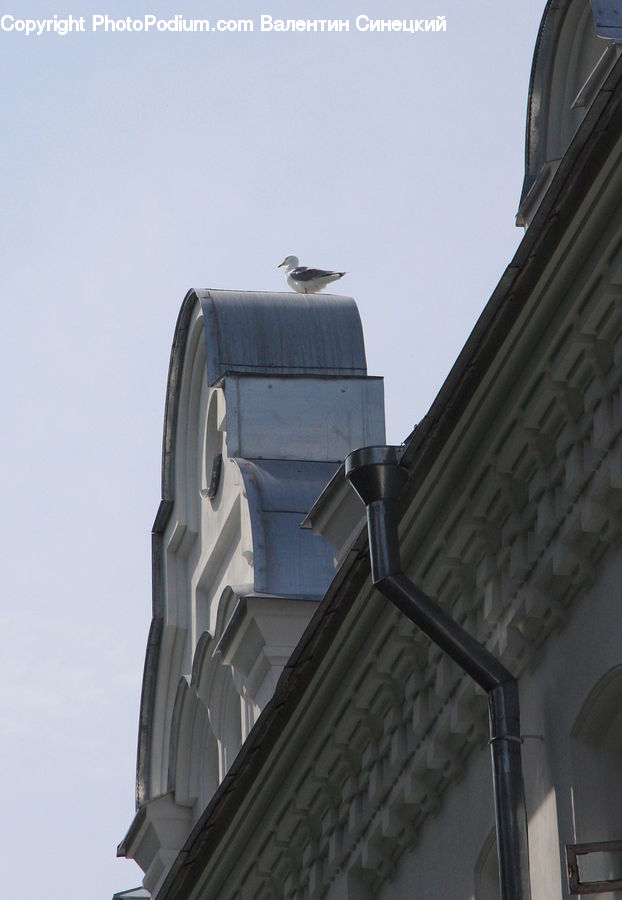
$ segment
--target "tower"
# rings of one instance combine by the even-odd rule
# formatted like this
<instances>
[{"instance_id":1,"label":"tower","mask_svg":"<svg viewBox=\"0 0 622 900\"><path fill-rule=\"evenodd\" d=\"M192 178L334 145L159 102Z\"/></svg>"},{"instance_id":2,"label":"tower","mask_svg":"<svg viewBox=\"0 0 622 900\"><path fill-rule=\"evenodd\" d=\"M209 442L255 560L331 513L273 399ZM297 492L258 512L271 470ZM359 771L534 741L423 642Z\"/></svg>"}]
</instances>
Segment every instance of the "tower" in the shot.
<instances>
[{"instance_id":1,"label":"tower","mask_svg":"<svg viewBox=\"0 0 622 900\"><path fill-rule=\"evenodd\" d=\"M367 376L362 329L355 301L342 296L250 293L206 290L189 292L182 305L172 347L166 400L162 465L162 498L153 529L153 617L147 646L141 702L137 768L137 814L118 853L136 859L146 873L144 885L154 895L199 816L210 801L275 688L280 674L335 573L334 551L328 542L299 526L329 480L343 478L341 462L354 447L384 441L383 379Z\"/></svg>"}]
</instances>

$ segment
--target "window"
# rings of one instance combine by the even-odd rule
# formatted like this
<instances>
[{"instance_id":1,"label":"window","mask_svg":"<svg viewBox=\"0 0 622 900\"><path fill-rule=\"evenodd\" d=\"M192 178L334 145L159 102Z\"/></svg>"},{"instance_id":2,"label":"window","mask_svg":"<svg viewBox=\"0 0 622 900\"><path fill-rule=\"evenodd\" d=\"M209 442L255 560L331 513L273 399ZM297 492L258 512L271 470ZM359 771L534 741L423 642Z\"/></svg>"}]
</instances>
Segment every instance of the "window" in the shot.
<instances>
[{"instance_id":1,"label":"window","mask_svg":"<svg viewBox=\"0 0 622 900\"><path fill-rule=\"evenodd\" d=\"M588 845L603 842L622 841L622 667L616 667L599 682L589 695L572 731L573 781L572 792L576 841ZM582 881L603 881L621 877L620 853L594 852L586 855L580 854L578 865ZM620 892L600 892L603 897L613 898L622 896Z\"/></svg>"}]
</instances>

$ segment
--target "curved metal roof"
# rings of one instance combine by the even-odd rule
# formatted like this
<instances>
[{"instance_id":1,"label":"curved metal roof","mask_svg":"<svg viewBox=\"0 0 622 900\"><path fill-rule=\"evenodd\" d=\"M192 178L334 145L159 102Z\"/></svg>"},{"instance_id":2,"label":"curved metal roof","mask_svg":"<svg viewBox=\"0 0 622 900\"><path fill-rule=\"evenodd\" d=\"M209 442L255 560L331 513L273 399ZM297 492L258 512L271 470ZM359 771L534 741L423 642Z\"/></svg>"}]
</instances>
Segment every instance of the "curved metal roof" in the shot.
<instances>
[{"instance_id":1,"label":"curved metal roof","mask_svg":"<svg viewBox=\"0 0 622 900\"><path fill-rule=\"evenodd\" d=\"M535 46L530 79L527 110L525 153L525 176L520 200L521 206L540 175L563 156L585 114L586 106L575 101L586 80L607 48L606 42L599 39L589 0L548 0L541 22Z\"/></svg>"},{"instance_id":2,"label":"curved metal roof","mask_svg":"<svg viewBox=\"0 0 622 900\"><path fill-rule=\"evenodd\" d=\"M337 376L364 376L367 372L362 328L357 306L352 298L334 295L224 291L225 290L196 290L203 312L208 350L208 382L211 386L227 373L236 373Z\"/></svg>"},{"instance_id":3,"label":"curved metal roof","mask_svg":"<svg viewBox=\"0 0 622 900\"><path fill-rule=\"evenodd\" d=\"M301 529L300 524L317 497L334 474L339 464L332 462L288 460L250 460L238 458L234 460L242 473L248 500L253 534L255 591L279 596L321 598L325 593L335 573L332 547L324 538L315 536L310 531Z\"/></svg>"}]
</instances>

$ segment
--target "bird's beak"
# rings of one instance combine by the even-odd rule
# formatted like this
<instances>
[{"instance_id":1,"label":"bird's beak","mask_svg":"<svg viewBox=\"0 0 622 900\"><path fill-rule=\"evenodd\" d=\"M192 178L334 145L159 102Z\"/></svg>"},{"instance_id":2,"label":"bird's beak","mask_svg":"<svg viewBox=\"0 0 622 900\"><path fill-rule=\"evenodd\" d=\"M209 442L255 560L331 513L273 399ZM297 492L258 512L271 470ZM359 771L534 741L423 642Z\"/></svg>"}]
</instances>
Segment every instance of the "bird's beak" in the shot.
<instances>
[{"instance_id":1,"label":"bird's beak","mask_svg":"<svg viewBox=\"0 0 622 900\"><path fill-rule=\"evenodd\" d=\"M279 268L283 266L284 264L285 266L285 259L282 263L277 266L277 268Z\"/></svg>"}]
</instances>

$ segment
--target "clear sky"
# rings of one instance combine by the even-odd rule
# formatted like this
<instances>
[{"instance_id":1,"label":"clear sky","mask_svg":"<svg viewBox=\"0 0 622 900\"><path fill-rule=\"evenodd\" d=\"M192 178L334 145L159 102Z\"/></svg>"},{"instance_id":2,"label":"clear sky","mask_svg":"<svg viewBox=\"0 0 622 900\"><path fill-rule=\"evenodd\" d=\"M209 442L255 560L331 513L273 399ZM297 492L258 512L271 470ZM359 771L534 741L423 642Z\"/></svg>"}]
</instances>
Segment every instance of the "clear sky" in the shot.
<instances>
[{"instance_id":1,"label":"clear sky","mask_svg":"<svg viewBox=\"0 0 622 900\"><path fill-rule=\"evenodd\" d=\"M526 101L532 55L544 0L364 0L233 2L105 2L62 5L25 0L0 11L20 18L73 15L86 17L86 33L33 36L0 30L2 216L0 220L3 330L2 599L0 614L0 760L3 776L1 896L12 900L102 898L141 882L136 864L115 858L115 848L133 818L135 753L142 668L151 611L150 530L160 497L160 447L168 357L178 310L188 287L286 290L280 260L293 252L303 264L348 270L338 289L356 298L362 316L370 374L385 376L388 440L399 443L427 410L521 238L514 219L522 184ZM252 18L253 33L91 33L92 13L121 17ZM350 33L260 33L260 16L350 19ZM447 17L446 33L373 33L356 31L356 16L398 19Z\"/></svg>"}]
</instances>

